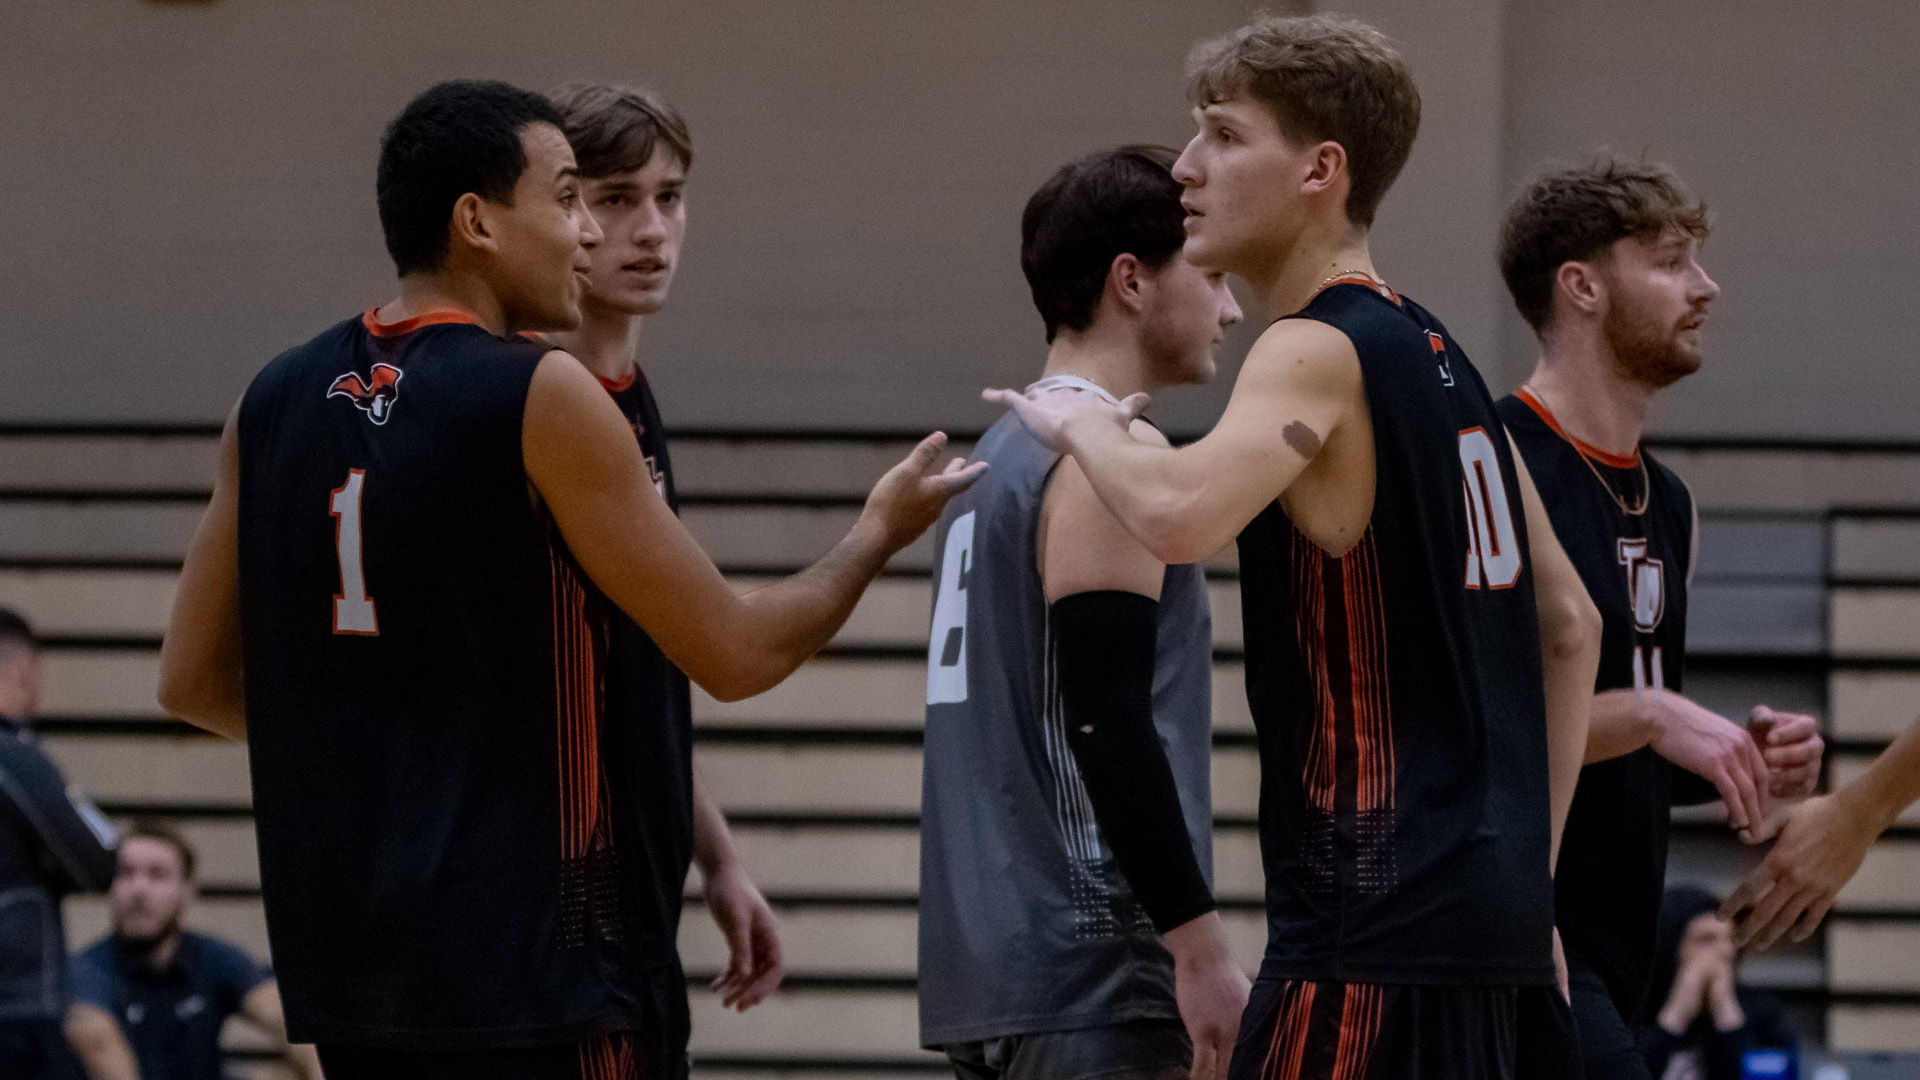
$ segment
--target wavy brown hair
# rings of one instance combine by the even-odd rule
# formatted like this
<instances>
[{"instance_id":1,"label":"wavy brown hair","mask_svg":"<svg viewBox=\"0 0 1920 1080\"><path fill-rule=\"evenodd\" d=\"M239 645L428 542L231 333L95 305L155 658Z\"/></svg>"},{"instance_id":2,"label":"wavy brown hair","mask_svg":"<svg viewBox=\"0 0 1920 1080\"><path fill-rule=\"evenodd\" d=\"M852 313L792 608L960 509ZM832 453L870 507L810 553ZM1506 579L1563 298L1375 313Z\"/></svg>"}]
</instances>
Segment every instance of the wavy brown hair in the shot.
<instances>
[{"instance_id":1,"label":"wavy brown hair","mask_svg":"<svg viewBox=\"0 0 1920 1080\"><path fill-rule=\"evenodd\" d=\"M1500 234L1498 256L1501 273L1521 315L1537 332L1550 322L1557 272L1567 262L1596 259L1622 238L1649 239L1677 229L1703 240L1710 230L1707 205L1691 194L1672 171L1657 163L1602 157L1588 165L1547 170L1529 181L1508 207Z\"/></svg>"}]
</instances>

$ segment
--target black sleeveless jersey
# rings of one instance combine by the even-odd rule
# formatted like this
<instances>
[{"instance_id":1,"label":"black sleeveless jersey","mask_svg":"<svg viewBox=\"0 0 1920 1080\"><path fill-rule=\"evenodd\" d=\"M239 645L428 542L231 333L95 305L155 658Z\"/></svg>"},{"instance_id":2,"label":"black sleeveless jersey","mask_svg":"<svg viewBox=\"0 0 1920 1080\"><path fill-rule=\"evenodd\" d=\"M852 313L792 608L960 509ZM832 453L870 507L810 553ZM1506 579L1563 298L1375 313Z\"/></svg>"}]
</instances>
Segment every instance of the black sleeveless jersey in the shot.
<instances>
[{"instance_id":1,"label":"black sleeveless jersey","mask_svg":"<svg viewBox=\"0 0 1920 1080\"><path fill-rule=\"evenodd\" d=\"M293 1039L432 1051L553 1044L636 1025L647 974L660 960L636 928L634 881L646 876L621 848L609 778L631 776L638 765L611 759L604 737L610 605L578 568L533 492L523 466L521 431L527 388L545 346L498 339L456 312L387 325L351 319L275 359L252 382L239 409L239 548L248 729L264 903L290 1031Z\"/></svg>"},{"instance_id":2,"label":"black sleeveless jersey","mask_svg":"<svg viewBox=\"0 0 1920 1080\"><path fill-rule=\"evenodd\" d=\"M1481 377L1438 322L1416 304L1353 278L1322 290L1299 314L1346 333L1358 355L1374 432L1375 500L1369 527L1351 551L1334 558L1295 529L1278 502L1267 507L1238 538L1249 696L1262 756L1261 832L1270 930L1263 976L1291 979L1383 983L1515 985L1551 983L1552 900L1547 739L1537 612L1522 501L1508 440Z\"/></svg>"},{"instance_id":3,"label":"black sleeveless jersey","mask_svg":"<svg viewBox=\"0 0 1920 1080\"><path fill-rule=\"evenodd\" d=\"M692 762L692 719L688 679L633 620L615 607L610 610L609 661L607 671L608 758L627 765L609 780L615 806L615 848L632 854L647 871L633 898L643 907L636 925L647 937L649 955L664 959L673 956L693 843ZM677 514L678 507L667 443L655 399L643 372L637 369L628 381L601 380L634 430L655 486ZM622 833L631 827L631 843Z\"/></svg>"},{"instance_id":4,"label":"black sleeveless jersey","mask_svg":"<svg viewBox=\"0 0 1920 1080\"><path fill-rule=\"evenodd\" d=\"M1532 474L1557 535L1600 612L1604 626L1596 691L1656 686L1681 690L1694 511L1689 491L1676 475L1643 451L1635 462L1576 445L1539 401L1524 391L1501 401L1499 409ZM1622 1015L1631 1022L1643 999L1653 959L1677 780L1688 802L1715 797L1709 785L1677 770L1648 747L1583 768L1563 837L1556 876L1557 918L1565 946L1600 974ZM1632 507L1645 497L1644 512L1627 514L1615 495Z\"/></svg>"}]
</instances>

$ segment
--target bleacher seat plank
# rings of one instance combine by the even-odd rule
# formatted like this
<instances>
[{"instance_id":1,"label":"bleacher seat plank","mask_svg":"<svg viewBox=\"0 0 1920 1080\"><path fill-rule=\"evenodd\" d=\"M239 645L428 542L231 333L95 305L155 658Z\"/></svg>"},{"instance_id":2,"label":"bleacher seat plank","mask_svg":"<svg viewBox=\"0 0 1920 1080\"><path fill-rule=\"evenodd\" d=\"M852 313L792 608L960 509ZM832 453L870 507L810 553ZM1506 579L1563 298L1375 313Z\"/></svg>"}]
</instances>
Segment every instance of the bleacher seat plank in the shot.
<instances>
[{"instance_id":1,"label":"bleacher seat plank","mask_svg":"<svg viewBox=\"0 0 1920 1080\"><path fill-rule=\"evenodd\" d=\"M713 994L692 994L692 1052L696 1059L703 1055L737 1057L868 1059L891 1061L912 1060L923 1053L918 1050L917 998L911 989L883 989L783 991L745 1014L729 1012Z\"/></svg>"},{"instance_id":2,"label":"bleacher seat plank","mask_svg":"<svg viewBox=\"0 0 1920 1080\"><path fill-rule=\"evenodd\" d=\"M1830 599L1832 654L1844 658L1902 659L1920 661L1920 588L1883 587L1875 588L1835 588Z\"/></svg>"},{"instance_id":3,"label":"bleacher seat plank","mask_svg":"<svg viewBox=\"0 0 1920 1080\"><path fill-rule=\"evenodd\" d=\"M1834 1051L1920 1051L1920 1004L1868 1004L1842 1003L1828 1009L1828 1048Z\"/></svg>"},{"instance_id":4,"label":"bleacher seat plank","mask_svg":"<svg viewBox=\"0 0 1920 1080\"><path fill-rule=\"evenodd\" d=\"M0 569L0 606L13 608L27 617L42 636L160 636L166 628L176 590L177 574L171 571L139 570L46 570Z\"/></svg>"},{"instance_id":5,"label":"bleacher seat plank","mask_svg":"<svg viewBox=\"0 0 1920 1080\"><path fill-rule=\"evenodd\" d=\"M1832 988L1843 991L1895 992L1920 992L1920 923L1867 922L1836 918L1827 923L1828 966Z\"/></svg>"},{"instance_id":6,"label":"bleacher seat plank","mask_svg":"<svg viewBox=\"0 0 1920 1080\"><path fill-rule=\"evenodd\" d=\"M1816 581L1789 583L1745 580L1729 581L1702 576L1688 592L1687 646L1695 654L1723 654L1817 656L1824 652L1827 599L1824 588Z\"/></svg>"},{"instance_id":7,"label":"bleacher seat plank","mask_svg":"<svg viewBox=\"0 0 1920 1080\"><path fill-rule=\"evenodd\" d=\"M1839 580L1860 579L1906 582L1920 582L1920 517L1908 517L1837 517L1833 523L1833 574Z\"/></svg>"},{"instance_id":8,"label":"bleacher seat plank","mask_svg":"<svg viewBox=\"0 0 1920 1080\"><path fill-rule=\"evenodd\" d=\"M213 736L179 735L70 735L54 733L46 736L43 745L69 778L98 803L152 805L161 813L168 804L194 806L248 807L251 803L247 751L245 744Z\"/></svg>"},{"instance_id":9,"label":"bleacher seat plank","mask_svg":"<svg viewBox=\"0 0 1920 1080\"><path fill-rule=\"evenodd\" d=\"M874 483L915 445L911 440L856 440L834 441L767 438L733 439L680 438L669 434L675 477L682 491L703 495L760 496L770 492L797 496L864 498ZM948 454L969 453L972 444L963 441L950 444Z\"/></svg>"},{"instance_id":10,"label":"bleacher seat plank","mask_svg":"<svg viewBox=\"0 0 1920 1080\"><path fill-rule=\"evenodd\" d=\"M1835 737L1852 740L1888 740L1907 728L1920 713L1920 672L1856 670L1834 671L1829 681L1830 729Z\"/></svg>"},{"instance_id":11,"label":"bleacher seat plank","mask_svg":"<svg viewBox=\"0 0 1920 1080\"><path fill-rule=\"evenodd\" d=\"M1909 453L1874 451L1841 451L1790 449L1698 449L1661 446L1653 439L1656 456L1685 479L1702 509L1725 510L1821 511L1834 506L1920 506L1920 459Z\"/></svg>"},{"instance_id":12,"label":"bleacher seat plank","mask_svg":"<svg viewBox=\"0 0 1920 1080\"><path fill-rule=\"evenodd\" d=\"M1892 912L1920 915L1920 889L1916 889L1916 882L1920 882L1920 840L1882 839L1869 852L1861 868L1836 897L1836 909L1842 912Z\"/></svg>"},{"instance_id":13,"label":"bleacher seat plank","mask_svg":"<svg viewBox=\"0 0 1920 1080\"><path fill-rule=\"evenodd\" d=\"M0 488L55 491L210 490L217 470L217 436L76 435L49 436L0 435Z\"/></svg>"},{"instance_id":14,"label":"bleacher seat plank","mask_svg":"<svg viewBox=\"0 0 1920 1080\"><path fill-rule=\"evenodd\" d=\"M198 501L143 503L80 501L37 502L0 501L0 561L33 559L144 560L179 560L204 508Z\"/></svg>"},{"instance_id":15,"label":"bleacher seat plank","mask_svg":"<svg viewBox=\"0 0 1920 1080\"><path fill-rule=\"evenodd\" d=\"M90 649L78 650L48 649L44 657L44 716L113 716L161 718L157 698L159 653L149 649Z\"/></svg>"},{"instance_id":16,"label":"bleacher seat plank","mask_svg":"<svg viewBox=\"0 0 1920 1080\"><path fill-rule=\"evenodd\" d=\"M1731 578L1758 580L1817 582L1827 570L1825 524L1815 516L1787 517L1722 516L1703 511L1700 520L1696 583Z\"/></svg>"}]
</instances>

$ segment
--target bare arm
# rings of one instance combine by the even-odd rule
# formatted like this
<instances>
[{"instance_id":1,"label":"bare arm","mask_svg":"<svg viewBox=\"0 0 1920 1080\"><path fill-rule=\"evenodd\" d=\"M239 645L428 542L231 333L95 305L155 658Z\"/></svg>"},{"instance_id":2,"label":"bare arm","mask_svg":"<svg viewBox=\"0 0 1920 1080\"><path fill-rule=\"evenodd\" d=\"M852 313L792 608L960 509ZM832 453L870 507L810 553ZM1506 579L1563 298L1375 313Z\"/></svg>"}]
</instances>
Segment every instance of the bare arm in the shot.
<instances>
[{"instance_id":1,"label":"bare arm","mask_svg":"<svg viewBox=\"0 0 1920 1080\"><path fill-rule=\"evenodd\" d=\"M777 917L740 859L723 811L707 792L696 767L694 779L694 859L700 870L706 907L728 943L729 965L713 982L710 988L722 995L722 1006L745 1011L764 1000L777 989L785 973Z\"/></svg>"},{"instance_id":2,"label":"bare arm","mask_svg":"<svg viewBox=\"0 0 1920 1080\"><path fill-rule=\"evenodd\" d=\"M1169 564L1195 563L1219 550L1305 471L1340 425L1353 419L1355 401L1362 401L1359 363L1350 341L1334 327L1308 320L1285 320L1268 329L1250 352L1221 419L1208 436L1179 450L1134 439L1124 423L1145 404L1137 395L1115 409L1091 395L1052 391L1029 397L1008 391L988 391L987 398L1013 407L1042 440L1075 457L1101 501L1156 559Z\"/></svg>"},{"instance_id":3,"label":"bare arm","mask_svg":"<svg viewBox=\"0 0 1920 1080\"><path fill-rule=\"evenodd\" d=\"M826 556L798 575L743 595L735 593L652 486L630 428L593 376L567 353L552 352L541 361L530 386L523 425L523 451L527 472L581 566L609 598L638 622L677 666L714 697L731 701L769 690L828 642L890 556L926 530L950 496L970 484L982 466L933 471L945 437L931 436L879 482L854 528Z\"/></svg>"},{"instance_id":4,"label":"bare arm","mask_svg":"<svg viewBox=\"0 0 1920 1080\"><path fill-rule=\"evenodd\" d=\"M1839 891L1858 870L1874 842L1920 794L1920 719L1916 721L1877 758L1867 771L1837 792L1807 800L1790 810L1770 853L1722 905L1721 914L1734 920L1736 944L1765 949L1790 931L1794 941L1805 941L1826 915Z\"/></svg>"},{"instance_id":5,"label":"bare arm","mask_svg":"<svg viewBox=\"0 0 1920 1080\"><path fill-rule=\"evenodd\" d=\"M1551 866L1556 866L1561 836L1587 749L1589 718L1594 702L1593 690L1599 662L1601 621L1580 577L1561 546L1517 446L1512 452L1527 524L1529 554L1533 562L1536 602L1539 614L1549 753L1551 815Z\"/></svg>"},{"instance_id":6,"label":"bare arm","mask_svg":"<svg viewBox=\"0 0 1920 1080\"><path fill-rule=\"evenodd\" d=\"M287 1037L283 1007L276 981L268 980L247 993L241 1002L241 1014L271 1037L304 1080L322 1080L322 1072L317 1052L313 1046L304 1044L289 1044Z\"/></svg>"},{"instance_id":7,"label":"bare arm","mask_svg":"<svg viewBox=\"0 0 1920 1080\"><path fill-rule=\"evenodd\" d=\"M219 445L219 468L210 502L190 542L162 650L158 697L163 712L229 738L245 740L246 730L240 624L238 541L238 467L237 402L227 419Z\"/></svg>"},{"instance_id":8,"label":"bare arm","mask_svg":"<svg viewBox=\"0 0 1920 1080\"><path fill-rule=\"evenodd\" d=\"M65 1035L79 1059L89 1080L141 1080L137 1062L115 1019L94 1005L75 1003L68 1006L64 1022Z\"/></svg>"},{"instance_id":9,"label":"bare arm","mask_svg":"<svg viewBox=\"0 0 1920 1080\"><path fill-rule=\"evenodd\" d=\"M1595 696L1585 758L1587 763L1612 759L1648 746L1671 763L1711 782L1727 807L1731 826L1744 831L1758 828L1764 820L1764 800L1769 788L1770 767L1759 745L1745 728L1665 688L1605 691Z\"/></svg>"}]
</instances>

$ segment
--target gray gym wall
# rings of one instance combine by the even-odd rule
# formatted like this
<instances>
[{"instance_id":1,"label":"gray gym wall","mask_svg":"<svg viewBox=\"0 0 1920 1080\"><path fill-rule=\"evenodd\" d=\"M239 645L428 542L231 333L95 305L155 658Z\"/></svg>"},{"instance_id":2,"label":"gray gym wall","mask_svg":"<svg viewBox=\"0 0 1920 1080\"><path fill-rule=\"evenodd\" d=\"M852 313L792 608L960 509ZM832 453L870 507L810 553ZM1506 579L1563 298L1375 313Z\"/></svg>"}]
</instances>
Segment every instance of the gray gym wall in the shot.
<instances>
[{"instance_id":1,"label":"gray gym wall","mask_svg":"<svg viewBox=\"0 0 1920 1080\"><path fill-rule=\"evenodd\" d=\"M1020 383L1038 368L1043 343L1017 268L1017 214L1028 193L1059 163L1118 141L1186 139L1180 65L1192 40L1231 26L1255 7L1244 0L990 0L966 4L857 0L527 3L507 0L214 0L204 3L10 2L0 46L0 320L0 419L216 420L266 358L386 295L392 285L373 210L372 171L379 128L413 93L443 76L496 76L541 89L570 78L636 81L662 90L690 116L697 144L687 256L671 307L648 328L647 364L677 425L853 428L980 427L993 416L974 396L982 383ZM1709 333L1711 368L1670 395L1656 421L1663 432L1913 438L1920 393L1903 366L1899 287L1918 276L1915 108L1920 102L1920 6L1891 0L1356 0L1343 8L1376 21L1406 46L1428 101L1416 157L1382 211L1377 248L1385 274L1445 317L1500 391L1526 372L1529 345L1492 268L1493 231L1506 196L1536 163L1609 146L1670 161L1714 203L1717 229L1707 263L1727 291ZM1162 419L1191 431L1215 413L1235 363L1215 389L1167 396Z\"/></svg>"}]
</instances>

